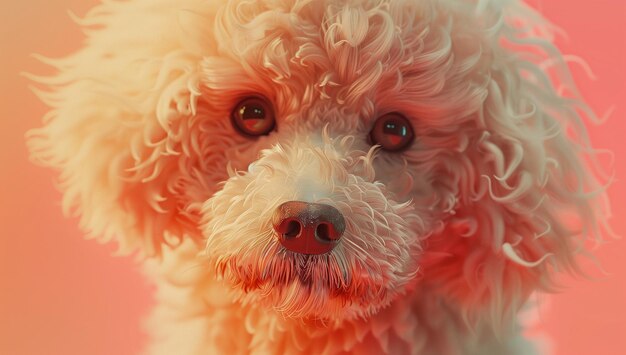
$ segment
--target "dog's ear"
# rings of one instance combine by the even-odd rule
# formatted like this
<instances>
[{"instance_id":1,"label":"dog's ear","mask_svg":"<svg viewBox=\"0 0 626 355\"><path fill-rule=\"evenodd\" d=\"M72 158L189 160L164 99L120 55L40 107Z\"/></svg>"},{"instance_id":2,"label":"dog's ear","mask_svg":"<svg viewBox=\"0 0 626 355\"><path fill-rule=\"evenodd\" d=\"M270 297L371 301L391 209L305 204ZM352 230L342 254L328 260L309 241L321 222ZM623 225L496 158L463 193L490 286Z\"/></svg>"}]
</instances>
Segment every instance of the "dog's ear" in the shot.
<instances>
[{"instance_id":1,"label":"dog's ear","mask_svg":"<svg viewBox=\"0 0 626 355\"><path fill-rule=\"evenodd\" d=\"M532 293L538 290L552 290L557 286L555 275L559 272L580 272L576 258L587 249L590 243L601 241L604 234L610 233L607 223L609 212L605 189L610 179L598 165L598 152L590 147L583 120L595 118L578 94L571 79L565 59L554 46L551 39L552 29L532 10L521 5L503 9L486 1L487 8L477 10L485 24L494 24L485 33L483 57L489 62L489 76L485 88L487 95L475 119L476 134L464 153L457 170L459 190L457 208L454 215L448 219L443 231L430 239L425 257L431 265L425 267L425 276L463 307L468 318L473 321L487 316L497 328L502 320L512 318ZM428 250L437 251L429 259Z\"/></svg>"},{"instance_id":2,"label":"dog's ear","mask_svg":"<svg viewBox=\"0 0 626 355\"><path fill-rule=\"evenodd\" d=\"M65 213L80 216L80 225L90 235L104 240L117 240L122 251L141 250L147 254L157 254L163 242L188 235L197 238L194 214L185 200L179 197L185 195L185 181L191 179L191 172L183 176L185 169L192 171L194 164L186 138L199 104L199 65L202 57L216 53L216 42L211 35L215 6L203 1L186 0L182 1L138 1L124 2L108 1L96 7L83 18L75 20L83 27L86 37L84 46L68 57L56 60L41 59L56 68L56 74L49 77L31 77L38 85L37 94L52 110L44 117L44 125L27 133L27 141L33 160L60 171L60 186L63 192L63 206Z\"/></svg>"}]
</instances>

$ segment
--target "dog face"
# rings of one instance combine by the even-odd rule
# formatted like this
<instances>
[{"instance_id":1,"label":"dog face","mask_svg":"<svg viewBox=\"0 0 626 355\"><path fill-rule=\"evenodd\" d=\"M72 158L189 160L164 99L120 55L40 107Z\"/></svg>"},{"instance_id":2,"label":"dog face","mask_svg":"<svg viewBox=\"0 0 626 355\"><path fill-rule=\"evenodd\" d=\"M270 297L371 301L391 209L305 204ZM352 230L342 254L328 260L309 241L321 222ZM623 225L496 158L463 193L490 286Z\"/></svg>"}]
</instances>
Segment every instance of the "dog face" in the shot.
<instances>
[{"instance_id":1,"label":"dog face","mask_svg":"<svg viewBox=\"0 0 626 355\"><path fill-rule=\"evenodd\" d=\"M259 302L289 317L343 320L368 316L420 285L428 285L472 317L512 316L535 289L551 287L551 270L575 268L574 256L583 237L603 225L602 195L587 194L599 186L574 99L552 88L563 76L538 62L562 60L547 38L548 29L532 10L516 2L474 1L231 1L225 2L136 0L100 5L83 20L84 26L95 26L85 47L72 56L52 63L61 70L56 77L40 80L54 89L43 96L54 108L44 127L31 133L29 142L34 158L60 169L66 209L77 208L83 228L106 239L116 238L124 250L140 248L149 255L158 254L162 244L189 238L206 245L205 262L235 287L246 302Z\"/></svg>"}]
</instances>

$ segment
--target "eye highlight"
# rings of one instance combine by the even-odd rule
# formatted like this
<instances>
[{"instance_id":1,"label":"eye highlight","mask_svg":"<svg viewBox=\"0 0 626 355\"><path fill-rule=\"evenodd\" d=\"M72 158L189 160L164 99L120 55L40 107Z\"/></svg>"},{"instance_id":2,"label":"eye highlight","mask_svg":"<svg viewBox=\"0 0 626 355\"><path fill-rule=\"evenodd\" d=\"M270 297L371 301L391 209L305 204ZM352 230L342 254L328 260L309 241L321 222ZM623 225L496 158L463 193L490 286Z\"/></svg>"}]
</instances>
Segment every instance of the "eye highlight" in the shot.
<instances>
[{"instance_id":1,"label":"eye highlight","mask_svg":"<svg viewBox=\"0 0 626 355\"><path fill-rule=\"evenodd\" d=\"M375 122L370 134L370 140L372 144L378 144L384 149L388 151L400 151L406 149L412 142L414 138L414 133L412 125L406 117L398 113L393 112L380 116Z\"/></svg>"},{"instance_id":2,"label":"eye highlight","mask_svg":"<svg viewBox=\"0 0 626 355\"><path fill-rule=\"evenodd\" d=\"M231 120L234 127L241 133L248 136L257 136L266 135L275 129L276 123L273 107L266 98L259 96L251 96L243 99L235 105L231 114Z\"/></svg>"}]
</instances>

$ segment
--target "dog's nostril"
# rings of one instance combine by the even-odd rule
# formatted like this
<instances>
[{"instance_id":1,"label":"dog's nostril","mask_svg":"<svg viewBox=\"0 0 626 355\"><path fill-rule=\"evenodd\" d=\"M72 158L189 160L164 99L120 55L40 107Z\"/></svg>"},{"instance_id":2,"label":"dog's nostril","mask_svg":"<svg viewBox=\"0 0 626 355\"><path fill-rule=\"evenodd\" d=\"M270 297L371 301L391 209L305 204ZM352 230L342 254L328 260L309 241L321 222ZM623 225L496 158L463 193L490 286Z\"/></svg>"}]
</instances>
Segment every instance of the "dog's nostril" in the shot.
<instances>
[{"instance_id":1,"label":"dog's nostril","mask_svg":"<svg viewBox=\"0 0 626 355\"><path fill-rule=\"evenodd\" d=\"M293 238L299 235L301 230L301 225L298 221L294 220L290 220L287 224L286 230L284 234L285 237L289 238Z\"/></svg>"},{"instance_id":2,"label":"dog's nostril","mask_svg":"<svg viewBox=\"0 0 626 355\"><path fill-rule=\"evenodd\" d=\"M329 225L326 223L320 223L316 228L315 232L315 236L319 239L325 241L330 241L334 240L330 237Z\"/></svg>"}]
</instances>

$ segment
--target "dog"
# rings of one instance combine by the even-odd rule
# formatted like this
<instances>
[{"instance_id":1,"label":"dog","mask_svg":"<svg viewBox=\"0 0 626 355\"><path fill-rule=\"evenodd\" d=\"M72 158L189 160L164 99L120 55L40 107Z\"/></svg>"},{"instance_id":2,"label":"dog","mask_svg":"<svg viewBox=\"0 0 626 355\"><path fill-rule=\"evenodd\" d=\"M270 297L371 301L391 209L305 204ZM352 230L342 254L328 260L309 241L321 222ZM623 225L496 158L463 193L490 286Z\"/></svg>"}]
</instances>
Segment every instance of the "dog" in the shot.
<instances>
[{"instance_id":1,"label":"dog","mask_svg":"<svg viewBox=\"0 0 626 355\"><path fill-rule=\"evenodd\" d=\"M583 120L595 117L576 91L563 57L553 43L554 27L520 1L472 0L319 0L115 0L102 2L77 21L86 31L85 45L65 59L43 59L58 70L54 76L34 79L42 86L39 95L51 108L42 126L27 133L32 159L59 172L65 213L80 216L80 225L87 235L118 244L121 252L142 254L147 275L156 285L157 306L145 324L152 338L146 350L149 354L535 354L541 349L524 335L517 315L535 292L554 290L559 272L578 272L577 256L605 234L608 215L604 177L588 140Z\"/></svg>"}]
</instances>

